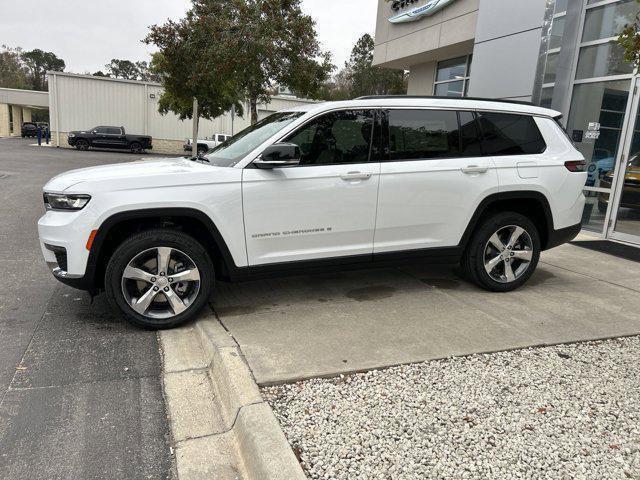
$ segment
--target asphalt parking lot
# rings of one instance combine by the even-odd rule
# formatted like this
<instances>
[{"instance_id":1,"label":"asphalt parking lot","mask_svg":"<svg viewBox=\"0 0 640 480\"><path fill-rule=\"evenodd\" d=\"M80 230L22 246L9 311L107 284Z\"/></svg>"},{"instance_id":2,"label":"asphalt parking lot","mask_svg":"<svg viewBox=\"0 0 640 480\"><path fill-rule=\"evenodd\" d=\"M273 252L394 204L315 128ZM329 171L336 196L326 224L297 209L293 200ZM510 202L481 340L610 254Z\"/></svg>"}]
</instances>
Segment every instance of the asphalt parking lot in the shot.
<instances>
[{"instance_id":1,"label":"asphalt parking lot","mask_svg":"<svg viewBox=\"0 0 640 480\"><path fill-rule=\"evenodd\" d=\"M115 317L100 296L91 306L88 295L64 286L54 280L43 262L37 238L37 220L43 213L41 187L50 178L63 171L108 163L131 161L136 158L129 153L87 152L30 146L34 139L2 138L0 143L0 259L7 275L0 293L0 479L94 479L169 478L172 474L167 422L161 387L161 360L155 333L133 329Z\"/></svg>"}]
</instances>

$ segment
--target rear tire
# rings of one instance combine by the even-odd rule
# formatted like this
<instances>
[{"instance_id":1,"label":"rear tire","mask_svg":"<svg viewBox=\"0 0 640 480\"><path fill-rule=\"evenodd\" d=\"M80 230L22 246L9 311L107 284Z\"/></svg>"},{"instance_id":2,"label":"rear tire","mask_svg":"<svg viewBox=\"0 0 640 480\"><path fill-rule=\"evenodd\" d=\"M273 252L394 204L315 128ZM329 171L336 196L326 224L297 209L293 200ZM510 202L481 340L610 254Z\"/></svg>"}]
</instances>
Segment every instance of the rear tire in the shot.
<instances>
[{"instance_id":1,"label":"rear tire","mask_svg":"<svg viewBox=\"0 0 640 480\"><path fill-rule=\"evenodd\" d=\"M483 221L476 229L466 249L461 262L462 269L466 277L479 286L487 290L497 292L509 292L517 289L526 283L534 272L538 264L541 250L541 244L539 232L534 223L524 216L514 212L502 212L494 215Z\"/></svg>"},{"instance_id":2,"label":"rear tire","mask_svg":"<svg viewBox=\"0 0 640 480\"><path fill-rule=\"evenodd\" d=\"M158 229L141 232L126 240L118 247L109 260L105 275L105 289L109 302L114 309L123 313L126 320L139 327L150 329L163 329L172 328L192 320L207 303L214 285L214 268L210 256L202 245L189 235L173 230Z\"/></svg>"},{"instance_id":3,"label":"rear tire","mask_svg":"<svg viewBox=\"0 0 640 480\"><path fill-rule=\"evenodd\" d=\"M203 147L199 147L197 150L198 155L205 155L208 151L208 149Z\"/></svg>"}]
</instances>

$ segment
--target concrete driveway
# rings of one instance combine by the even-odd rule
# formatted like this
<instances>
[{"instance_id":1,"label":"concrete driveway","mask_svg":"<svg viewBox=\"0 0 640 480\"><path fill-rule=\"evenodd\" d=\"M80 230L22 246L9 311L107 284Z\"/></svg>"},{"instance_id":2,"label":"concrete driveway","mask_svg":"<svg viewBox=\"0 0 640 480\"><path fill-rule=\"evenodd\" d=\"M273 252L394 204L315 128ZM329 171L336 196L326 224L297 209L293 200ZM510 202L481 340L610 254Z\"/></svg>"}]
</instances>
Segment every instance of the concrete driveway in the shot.
<instances>
[{"instance_id":1,"label":"concrete driveway","mask_svg":"<svg viewBox=\"0 0 640 480\"><path fill-rule=\"evenodd\" d=\"M251 282L242 284L219 284L214 306L217 315L239 344L259 384L263 385L422 361L457 355L640 334L640 263L571 245L565 245L544 254L537 272L525 288L509 294L491 294L460 280L451 269L424 267L376 270Z\"/></svg>"}]
</instances>

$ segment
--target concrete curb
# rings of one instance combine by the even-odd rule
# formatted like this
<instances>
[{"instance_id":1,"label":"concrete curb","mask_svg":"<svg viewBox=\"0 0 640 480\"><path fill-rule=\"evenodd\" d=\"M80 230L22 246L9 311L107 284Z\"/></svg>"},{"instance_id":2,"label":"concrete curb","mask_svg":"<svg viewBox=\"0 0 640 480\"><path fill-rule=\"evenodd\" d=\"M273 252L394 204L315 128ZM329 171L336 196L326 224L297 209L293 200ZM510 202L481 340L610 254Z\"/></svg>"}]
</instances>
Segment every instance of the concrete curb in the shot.
<instances>
[{"instance_id":1,"label":"concrete curb","mask_svg":"<svg viewBox=\"0 0 640 480\"><path fill-rule=\"evenodd\" d=\"M263 399L256 383L238 345L217 319L209 317L198 322L195 327L209 360L208 371L214 391L220 402L220 408L223 421L235 435L238 456L248 480L287 480L307 479L280 427L270 407Z\"/></svg>"},{"instance_id":2,"label":"concrete curb","mask_svg":"<svg viewBox=\"0 0 640 480\"><path fill-rule=\"evenodd\" d=\"M173 435L176 441L176 460L179 480L213 478L239 478L239 474L246 480L302 480L306 477L269 405L265 402L238 345L215 316L208 316L190 327L160 333L165 359L165 388Z\"/></svg>"}]
</instances>

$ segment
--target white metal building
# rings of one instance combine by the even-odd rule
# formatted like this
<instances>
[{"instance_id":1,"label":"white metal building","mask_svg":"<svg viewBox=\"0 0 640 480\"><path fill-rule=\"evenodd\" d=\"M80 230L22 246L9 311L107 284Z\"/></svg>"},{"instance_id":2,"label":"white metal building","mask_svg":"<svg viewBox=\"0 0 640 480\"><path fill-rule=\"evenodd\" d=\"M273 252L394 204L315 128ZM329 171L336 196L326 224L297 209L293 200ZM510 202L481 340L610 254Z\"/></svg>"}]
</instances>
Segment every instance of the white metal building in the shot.
<instances>
[{"instance_id":1,"label":"white metal building","mask_svg":"<svg viewBox=\"0 0 640 480\"><path fill-rule=\"evenodd\" d=\"M182 121L174 114L161 115L158 111L158 103L162 90L161 85L156 83L125 80L57 72L49 72L49 102L52 142L59 146L67 146L67 133L71 131L84 130L103 125L124 126L126 131L133 134L149 135L153 137L153 151L163 153L181 153L184 139L192 137L192 124L190 120ZM215 133L228 134L240 131L250 125L247 107L244 118L237 116L232 120L231 113L212 120L200 119L199 138L210 137ZM314 101L287 96L275 96L270 103L259 105L259 119L274 112Z\"/></svg>"}]
</instances>

